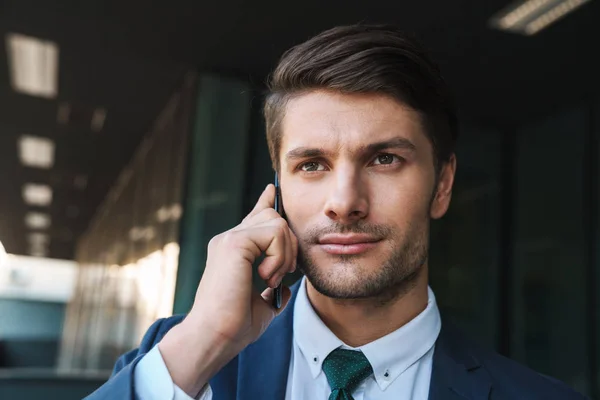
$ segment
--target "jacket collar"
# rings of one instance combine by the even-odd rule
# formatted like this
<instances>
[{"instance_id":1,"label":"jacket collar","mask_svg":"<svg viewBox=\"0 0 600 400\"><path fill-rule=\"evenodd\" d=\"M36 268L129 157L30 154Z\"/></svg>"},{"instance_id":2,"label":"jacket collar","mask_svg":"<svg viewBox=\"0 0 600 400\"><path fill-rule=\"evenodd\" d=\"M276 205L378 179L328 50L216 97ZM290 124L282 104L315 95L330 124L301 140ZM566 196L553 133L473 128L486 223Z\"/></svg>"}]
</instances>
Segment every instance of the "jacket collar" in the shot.
<instances>
[{"instance_id":1,"label":"jacket collar","mask_svg":"<svg viewBox=\"0 0 600 400\"><path fill-rule=\"evenodd\" d=\"M434 351L429 400L466 400L488 400L491 389L491 383L490 378L476 354L474 347L465 339L463 334L448 321L443 319L442 328Z\"/></svg>"},{"instance_id":2,"label":"jacket collar","mask_svg":"<svg viewBox=\"0 0 600 400\"><path fill-rule=\"evenodd\" d=\"M237 399L248 398L285 399L293 336L293 308L301 280L291 287L291 299L283 312L274 320L266 331L257 341L246 348L238 357ZM469 342L463 336L452 324L444 320L440 334L434 351L429 400L488 400L491 389L490 379Z\"/></svg>"}]
</instances>

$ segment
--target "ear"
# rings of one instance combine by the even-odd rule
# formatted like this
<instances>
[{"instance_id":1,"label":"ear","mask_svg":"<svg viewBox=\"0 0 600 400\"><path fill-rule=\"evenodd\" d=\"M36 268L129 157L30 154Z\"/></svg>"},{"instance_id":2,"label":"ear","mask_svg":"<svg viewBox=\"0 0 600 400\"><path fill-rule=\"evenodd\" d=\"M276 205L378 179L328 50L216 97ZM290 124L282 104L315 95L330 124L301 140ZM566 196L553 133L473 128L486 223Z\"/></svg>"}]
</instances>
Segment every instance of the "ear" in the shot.
<instances>
[{"instance_id":1,"label":"ear","mask_svg":"<svg viewBox=\"0 0 600 400\"><path fill-rule=\"evenodd\" d=\"M435 195L431 204L430 211L430 215L432 219L438 219L444 216L449 207L452 195L452 191L457 164L456 157L453 153L448 162L445 163L440 172L438 179Z\"/></svg>"}]
</instances>

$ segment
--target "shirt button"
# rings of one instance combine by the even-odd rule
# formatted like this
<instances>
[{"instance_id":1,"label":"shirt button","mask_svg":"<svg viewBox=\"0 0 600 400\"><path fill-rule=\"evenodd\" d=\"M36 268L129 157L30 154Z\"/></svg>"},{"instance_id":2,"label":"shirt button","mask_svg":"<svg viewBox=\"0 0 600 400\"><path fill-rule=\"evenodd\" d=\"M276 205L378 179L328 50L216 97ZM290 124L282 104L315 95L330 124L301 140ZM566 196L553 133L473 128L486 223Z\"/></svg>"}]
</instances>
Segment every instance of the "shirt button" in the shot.
<instances>
[{"instance_id":1,"label":"shirt button","mask_svg":"<svg viewBox=\"0 0 600 400\"><path fill-rule=\"evenodd\" d=\"M390 375L389 370L386 370L383 375L384 380L386 380L386 381L390 379Z\"/></svg>"},{"instance_id":2,"label":"shirt button","mask_svg":"<svg viewBox=\"0 0 600 400\"><path fill-rule=\"evenodd\" d=\"M312 360L313 360L313 361L315 364L318 363L319 359L317 355L315 355Z\"/></svg>"}]
</instances>

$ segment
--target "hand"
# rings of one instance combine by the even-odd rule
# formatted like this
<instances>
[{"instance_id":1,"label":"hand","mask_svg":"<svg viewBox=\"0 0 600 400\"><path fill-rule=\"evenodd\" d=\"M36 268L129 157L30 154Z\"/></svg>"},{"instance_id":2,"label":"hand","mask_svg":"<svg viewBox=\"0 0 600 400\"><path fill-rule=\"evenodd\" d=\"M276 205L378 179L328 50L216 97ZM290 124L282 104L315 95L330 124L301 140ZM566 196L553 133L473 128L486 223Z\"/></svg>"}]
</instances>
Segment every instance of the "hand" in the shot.
<instances>
[{"instance_id":1,"label":"hand","mask_svg":"<svg viewBox=\"0 0 600 400\"><path fill-rule=\"evenodd\" d=\"M273 288L277 287L285 275L295 270L298 242L287 223L273 208L275 189L273 185L269 185L262 194L253 210L238 226L214 237L209 243L206 268L198 288L192 309L184 321L168 333L158 346L174 382L193 397L217 371L249 344L258 339L278 313L285 308L291 296L288 288L282 287L283 300L281 309L277 310L272 307ZM261 295L252 287L252 264L263 252L266 256L258 268L258 274L270 286Z\"/></svg>"},{"instance_id":2,"label":"hand","mask_svg":"<svg viewBox=\"0 0 600 400\"><path fill-rule=\"evenodd\" d=\"M297 240L287 223L273 208L275 192L273 185L269 185L262 194L254 208L241 224L226 232L214 237L209 244L208 249L207 265L198 289L190 317L196 319L210 329L211 333L241 350L260 336L265 330L278 312L272 306L272 288L277 287L286 274L294 271L296 266ZM266 256L258 268L258 274L271 287L260 295L252 288L252 264L263 252ZM289 300L289 289L287 289L284 303Z\"/></svg>"}]
</instances>

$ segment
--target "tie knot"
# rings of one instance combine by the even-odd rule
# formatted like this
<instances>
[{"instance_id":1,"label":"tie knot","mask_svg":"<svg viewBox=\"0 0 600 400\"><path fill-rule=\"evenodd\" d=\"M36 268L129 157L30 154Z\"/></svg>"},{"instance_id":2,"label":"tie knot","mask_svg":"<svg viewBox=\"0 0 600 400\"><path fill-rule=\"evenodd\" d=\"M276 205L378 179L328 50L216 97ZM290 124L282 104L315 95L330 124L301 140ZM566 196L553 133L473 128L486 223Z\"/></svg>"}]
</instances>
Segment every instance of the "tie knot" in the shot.
<instances>
[{"instance_id":1,"label":"tie knot","mask_svg":"<svg viewBox=\"0 0 600 400\"><path fill-rule=\"evenodd\" d=\"M372 367L363 352L343 349L336 349L329 354L323 362L322 368L326 376L332 391L346 391L350 394L358 387L363 380L370 376L373 372Z\"/></svg>"}]
</instances>

